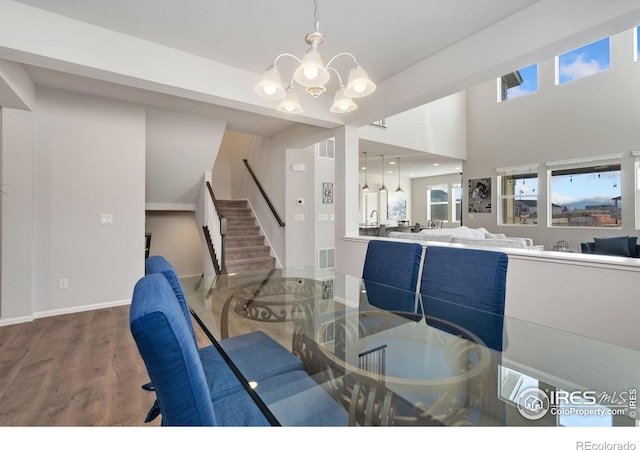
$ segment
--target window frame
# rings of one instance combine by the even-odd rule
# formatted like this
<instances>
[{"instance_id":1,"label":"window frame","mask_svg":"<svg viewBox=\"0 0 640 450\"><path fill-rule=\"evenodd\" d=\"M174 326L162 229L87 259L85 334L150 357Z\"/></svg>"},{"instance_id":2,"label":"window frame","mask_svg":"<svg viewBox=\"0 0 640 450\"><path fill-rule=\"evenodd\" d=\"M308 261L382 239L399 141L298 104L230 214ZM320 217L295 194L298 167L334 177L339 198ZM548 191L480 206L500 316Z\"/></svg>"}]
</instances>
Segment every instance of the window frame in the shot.
<instances>
[{"instance_id":1,"label":"window frame","mask_svg":"<svg viewBox=\"0 0 640 450\"><path fill-rule=\"evenodd\" d=\"M640 227L640 151L634 151L631 153L634 159L634 204L635 218L634 228L639 231Z\"/></svg>"},{"instance_id":2,"label":"window frame","mask_svg":"<svg viewBox=\"0 0 640 450\"><path fill-rule=\"evenodd\" d=\"M555 57L555 86L565 85L575 81L590 77L591 76L605 72L611 69L611 36L607 36L602 38L560 54ZM608 58L607 67L598 71L579 76L579 77L561 81L560 66L561 68L560 60L563 56L579 50L585 49L590 46L599 43L607 39L608 49Z\"/></svg>"},{"instance_id":3,"label":"window frame","mask_svg":"<svg viewBox=\"0 0 640 450\"><path fill-rule=\"evenodd\" d=\"M497 99L498 103L506 102L517 98L529 96L528 95L537 93L539 89L539 63L534 63L518 69L514 71L503 75L497 78ZM524 90L521 94L509 97L509 90L516 87L520 86L530 80L528 77L523 78L521 73L531 68L534 68L535 72L535 90L530 91ZM517 83L510 87L506 85L506 78L508 77Z\"/></svg>"},{"instance_id":4,"label":"window frame","mask_svg":"<svg viewBox=\"0 0 640 450\"><path fill-rule=\"evenodd\" d=\"M582 158L570 160L555 161L546 163L547 171L547 227L551 229L583 229L600 230L604 229L619 230L623 229L622 218L622 206L620 206L620 223L615 226L591 226L569 225L553 225L553 192L552 188L554 172L575 170L577 175L588 173L603 173L608 171L595 171L585 172L585 170L602 166L619 166L618 170L620 175L619 187L621 196L623 191L622 187L623 181L622 158L622 154L613 154L611 155L606 155Z\"/></svg>"},{"instance_id":5,"label":"window frame","mask_svg":"<svg viewBox=\"0 0 640 450\"><path fill-rule=\"evenodd\" d=\"M522 200L522 196L514 194L507 194L503 193L503 185L502 181L503 177L515 177L522 176L518 179L536 178L537 182L537 191L535 195L535 199L537 203L537 209L540 210L540 194L539 183L540 177L539 170L540 164L530 164L496 169L497 179L497 226L537 227L539 224L539 214L535 223L504 223L504 200L512 199L514 203L513 208L516 209L515 203L518 199ZM527 198L533 197L533 195L527 195Z\"/></svg>"},{"instance_id":6,"label":"window frame","mask_svg":"<svg viewBox=\"0 0 640 450\"><path fill-rule=\"evenodd\" d=\"M443 223L453 223L451 224L461 223L462 217L456 217L455 209L458 202L460 205L462 216L462 198L463 194L462 189L462 182L450 181L444 181L446 182L431 184L426 186L427 193L426 218L428 220L442 220ZM432 218L431 205L443 205L446 204L447 217L444 219L436 219ZM431 190L435 189L446 190L447 194L447 202L431 202ZM460 199L459 201L455 199L455 188L460 187Z\"/></svg>"},{"instance_id":7,"label":"window frame","mask_svg":"<svg viewBox=\"0 0 640 450\"><path fill-rule=\"evenodd\" d=\"M450 211L450 183L446 183L444 184L436 184L427 186L427 220L441 220L448 223L451 216ZM446 205L447 217L443 219L439 218L432 218L432 205ZM447 202L433 202L431 199L431 191L435 189L447 191Z\"/></svg>"}]
</instances>

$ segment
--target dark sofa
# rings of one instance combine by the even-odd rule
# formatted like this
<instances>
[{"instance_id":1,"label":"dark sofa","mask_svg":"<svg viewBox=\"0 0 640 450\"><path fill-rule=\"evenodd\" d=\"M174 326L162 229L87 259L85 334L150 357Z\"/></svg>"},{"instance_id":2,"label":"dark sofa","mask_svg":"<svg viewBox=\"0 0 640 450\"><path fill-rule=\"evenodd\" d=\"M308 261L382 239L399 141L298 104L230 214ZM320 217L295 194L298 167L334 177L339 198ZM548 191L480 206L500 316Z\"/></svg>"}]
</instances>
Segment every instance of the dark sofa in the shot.
<instances>
[{"instance_id":1,"label":"dark sofa","mask_svg":"<svg viewBox=\"0 0 640 450\"><path fill-rule=\"evenodd\" d=\"M638 237L634 236L617 236L619 237L595 238L593 242L581 242L581 253L615 256L623 256L627 257L640 258L640 246L637 242Z\"/></svg>"}]
</instances>

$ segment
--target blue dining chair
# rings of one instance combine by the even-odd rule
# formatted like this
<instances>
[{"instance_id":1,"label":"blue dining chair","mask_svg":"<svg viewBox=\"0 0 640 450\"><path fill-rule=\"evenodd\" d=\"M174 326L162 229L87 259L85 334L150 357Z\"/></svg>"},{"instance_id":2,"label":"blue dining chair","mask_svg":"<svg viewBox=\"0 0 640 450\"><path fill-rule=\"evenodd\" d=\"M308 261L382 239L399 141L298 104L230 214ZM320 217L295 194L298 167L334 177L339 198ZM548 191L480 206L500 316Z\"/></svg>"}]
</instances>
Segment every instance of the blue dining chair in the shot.
<instances>
[{"instance_id":1,"label":"blue dining chair","mask_svg":"<svg viewBox=\"0 0 640 450\"><path fill-rule=\"evenodd\" d=\"M416 292L423 249L422 244L395 241L379 240L371 240L368 244L364 264L362 277L365 285L369 304L384 310L401 312L416 313Z\"/></svg>"},{"instance_id":2,"label":"blue dining chair","mask_svg":"<svg viewBox=\"0 0 640 450\"><path fill-rule=\"evenodd\" d=\"M225 389L232 383L240 383L225 359L220 355L216 358L212 351L203 356L198 350L171 286L162 274L149 274L137 282L133 293L130 311L130 329L154 386L164 426L263 426L271 424L243 386L238 390ZM332 426L347 424L347 412L310 377L301 369L264 378L255 389L269 402L281 425L315 426Z\"/></svg>"},{"instance_id":3,"label":"blue dining chair","mask_svg":"<svg viewBox=\"0 0 640 450\"><path fill-rule=\"evenodd\" d=\"M240 335L234 336L218 341L220 345L234 360L233 355L241 356L237 358L241 363L239 368L245 376L257 380L280 373L293 370L303 370L303 365L302 361L270 337L261 331L255 331ZM146 259L145 264L146 274L160 273L166 278L173 290L191 331L194 341L196 341L190 310L179 278L174 268L165 257L157 254Z\"/></svg>"},{"instance_id":4,"label":"blue dining chair","mask_svg":"<svg viewBox=\"0 0 640 450\"><path fill-rule=\"evenodd\" d=\"M218 341L219 345L232 360L237 361L237 367L246 378L255 381L260 381L270 376L303 369L302 361L273 339L261 331L255 331ZM165 277L173 291L178 304L186 320L188 331L197 346L197 342L189 307L179 278L174 268L165 257L158 255L148 257L145 261L145 269L147 274L158 273ZM236 392L243 389L234 377L229 378L217 377L218 386L214 388L212 392ZM198 349L201 358L217 360L221 358L218 350L212 345ZM159 404L156 400L145 418L145 422L151 422L161 413ZM142 386L143 390L154 391L154 384L150 382ZM205 370L211 366L205 364Z\"/></svg>"},{"instance_id":5,"label":"blue dining chair","mask_svg":"<svg viewBox=\"0 0 640 450\"><path fill-rule=\"evenodd\" d=\"M431 246L426 248L421 278L420 292L422 296L422 303L428 315L452 322L478 336L486 346L498 351L503 351L503 341L504 317L508 256L504 252L460 248Z\"/></svg>"},{"instance_id":6,"label":"blue dining chair","mask_svg":"<svg viewBox=\"0 0 640 450\"><path fill-rule=\"evenodd\" d=\"M508 256L504 252L462 248L430 246L426 248L420 284L420 314L423 310L428 324L430 317L434 327L443 328L450 333L459 328L462 334L469 333L490 349L490 364L485 383L485 389L479 406L472 411L470 416L473 421L479 424L499 425L505 422L505 404L498 399L497 389L502 352L508 342L504 328L504 318ZM447 324L451 324L451 329L447 329Z\"/></svg>"}]
</instances>

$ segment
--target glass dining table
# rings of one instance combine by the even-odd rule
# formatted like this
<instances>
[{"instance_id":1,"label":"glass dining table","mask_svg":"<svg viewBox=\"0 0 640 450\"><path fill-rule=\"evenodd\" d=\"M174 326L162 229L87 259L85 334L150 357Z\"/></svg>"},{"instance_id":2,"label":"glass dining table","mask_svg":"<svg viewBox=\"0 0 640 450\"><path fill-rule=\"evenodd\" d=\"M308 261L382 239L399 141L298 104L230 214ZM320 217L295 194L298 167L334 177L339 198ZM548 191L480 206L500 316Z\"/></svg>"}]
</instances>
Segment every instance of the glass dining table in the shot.
<instances>
[{"instance_id":1,"label":"glass dining table","mask_svg":"<svg viewBox=\"0 0 640 450\"><path fill-rule=\"evenodd\" d=\"M258 330L262 331L300 358L308 375L346 411L344 425L421 426L477 425L482 426L637 426L637 389L640 384L640 349L625 347L533 323L382 285L333 271L309 267L292 267L283 269L180 279L193 317L213 342ZM239 370L238 376L273 425L287 425L268 395L262 395ZM414 305L407 310L394 310L394 304Z\"/></svg>"}]
</instances>

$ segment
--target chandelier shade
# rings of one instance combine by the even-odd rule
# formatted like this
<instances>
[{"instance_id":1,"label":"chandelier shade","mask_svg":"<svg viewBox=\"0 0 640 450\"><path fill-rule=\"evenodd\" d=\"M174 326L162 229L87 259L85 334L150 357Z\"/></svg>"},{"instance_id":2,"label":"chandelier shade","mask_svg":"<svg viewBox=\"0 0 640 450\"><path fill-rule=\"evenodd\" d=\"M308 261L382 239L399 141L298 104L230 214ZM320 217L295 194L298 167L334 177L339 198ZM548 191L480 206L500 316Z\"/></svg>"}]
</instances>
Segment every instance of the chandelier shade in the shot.
<instances>
[{"instance_id":1,"label":"chandelier shade","mask_svg":"<svg viewBox=\"0 0 640 450\"><path fill-rule=\"evenodd\" d=\"M299 84L307 88L312 87L323 86L329 81L330 77L329 71L325 68L320 54L317 48L311 47L306 52L294 74L294 80Z\"/></svg>"},{"instance_id":2,"label":"chandelier shade","mask_svg":"<svg viewBox=\"0 0 640 450\"><path fill-rule=\"evenodd\" d=\"M384 162L384 155L380 155L382 159L382 183L379 189L381 191L387 191L387 189L384 182L384 169L385 171Z\"/></svg>"},{"instance_id":3,"label":"chandelier shade","mask_svg":"<svg viewBox=\"0 0 640 450\"><path fill-rule=\"evenodd\" d=\"M315 24L314 31L306 35L305 42L310 46L301 59L294 55L287 53L279 54L265 72L260 81L254 88L255 92L263 98L282 101L276 109L288 112L304 112L299 102L294 107L293 100L287 99L295 95L297 102L294 83L303 87L308 94L317 99L328 90L327 85L331 80L331 70L337 75L337 86L330 111L334 113L345 113L355 110L357 106L353 99L367 96L375 91L376 85L371 81L366 72L351 53L343 52L332 57L326 65L324 64L318 48L324 41L324 37L319 31L319 24L317 16L318 0L314 0L314 14ZM293 73L287 87L283 83L277 64L278 60L283 57L292 58L298 62L298 66ZM338 70L330 65L337 59L344 56L352 59L352 66L345 86Z\"/></svg>"},{"instance_id":4,"label":"chandelier shade","mask_svg":"<svg viewBox=\"0 0 640 450\"><path fill-rule=\"evenodd\" d=\"M371 94L376 88L375 84L370 80L366 72L359 63L355 63L350 72L346 89L345 90L345 95L352 98L360 98Z\"/></svg>"},{"instance_id":5,"label":"chandelier shade","mask_svg":"<svg viewBox=\"0 0 640 450\"><path fill-rule=\"evenodd\" d=\"M281 101L277 107L278 110L289 113L299 113L303 112L302 106L301 106L294 86L290 84L286 90L286 94L285 98Z\"/></svg>"},{"instance_id":6,"label":"chandelier shade","mask_svg":"<svg viewBox=\"0 0 640 450\"><path fill-rule=\"evenodd\" d=\"M255 87L255 92L264 97L267 98L278 100L285 98L286 94L279 71L275 65L271 65L267 70L260 81Z\"/></svg>"},{"instance_id":7,"label":"chandelier shade","mask_svg":"<svg viewBox=\"0 0 640 450\"><path fill-rule=\"evenodd\" d=\"M340 85L337 89L335 94L334 101L330 109L331 112L336 113L343 113L352 111L358 108L353 99L345 95L345 90L344 85Z\"/></svg>"},{"instance_id":8,"label":"chandelier shade","mask_svg":"<svg viewBox=\"0 0 640 450\"><path fill-rule=\"evenodd\" d=\"M397 186L396 192L400 193L404 192L400 184L400 158L397 158L398 170L398 188Z\"/></svg>"}]
</instances>

